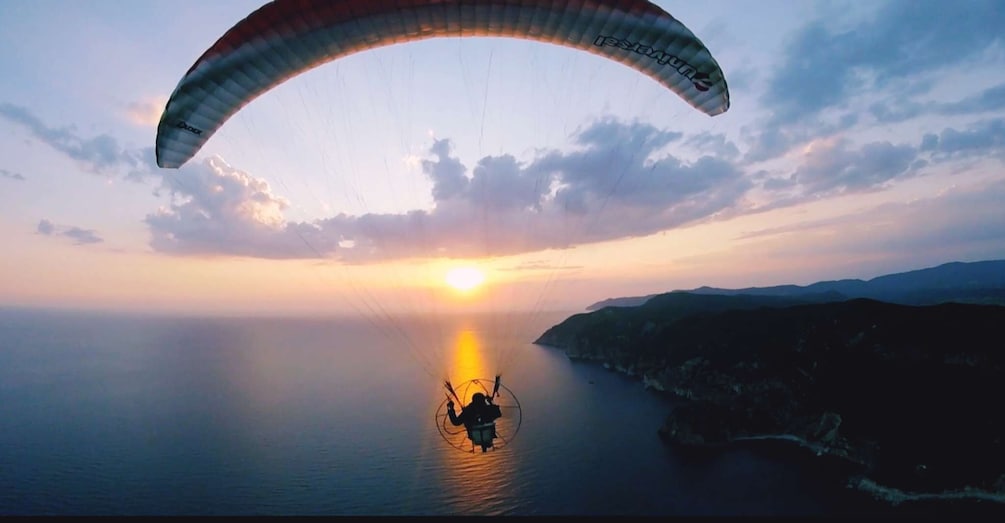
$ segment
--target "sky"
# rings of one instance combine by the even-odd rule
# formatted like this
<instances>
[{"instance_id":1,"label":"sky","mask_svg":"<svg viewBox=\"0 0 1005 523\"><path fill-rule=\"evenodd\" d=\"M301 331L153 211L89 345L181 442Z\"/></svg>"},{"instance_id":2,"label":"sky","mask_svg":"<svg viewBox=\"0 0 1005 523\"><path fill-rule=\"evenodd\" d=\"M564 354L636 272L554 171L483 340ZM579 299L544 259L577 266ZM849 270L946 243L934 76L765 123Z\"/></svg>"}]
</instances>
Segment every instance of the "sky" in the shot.
<instances>
[{"instance_id":1,"label":"sky","mask_svg":"<svg viewBox=\"0 0 1005 523\"><path fill-rule=\"evenodd\" d=\"M225 30L263 4L260 0L40 0L0 2L0 233L0 306L218 314L354 313L376 317L393 311L462 310L580 310L609 297L644 295L706 285L733 288L873 277L952 262L1005 259L1005 6L999 1L655 1L694 32L719 62L730 88L731 108L711 118L631 67L574 49L512 38L447 38L393 45L347 56L297 76L250 102L223 126L191 161L179 169L159 169L154 162L155 127L168 97L189 67ZM449 268L474 266L486 276L484 285L462 294L443 283Z\"/></svg>"}]
</instances>

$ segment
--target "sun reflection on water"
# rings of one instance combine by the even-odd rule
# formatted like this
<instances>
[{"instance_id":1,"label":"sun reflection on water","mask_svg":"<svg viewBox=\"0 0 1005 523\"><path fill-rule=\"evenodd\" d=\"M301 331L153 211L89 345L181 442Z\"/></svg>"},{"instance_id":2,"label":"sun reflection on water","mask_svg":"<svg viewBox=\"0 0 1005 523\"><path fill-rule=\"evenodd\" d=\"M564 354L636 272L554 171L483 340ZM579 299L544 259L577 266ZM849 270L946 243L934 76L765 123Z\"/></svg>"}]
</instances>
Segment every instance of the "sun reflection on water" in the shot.
<instances>
[{"instance_id":1,"label":"sun reflection on water","mask_svg":"<svg viewBox=\"0 0 1005 523\"><path fill-rule=\"evenodd\" d=\"M483 454L478 448L473 452L460 452L447 446L440 454L447 476L444 482L450 493L451 505L457 508L458 513L493 515L500 514L510 494L516 463L514 453L502 445ZM475 392L492 392L494 372L487 366L484 346L475 329L465 326L458 330L452 349L452 383L459 384L474 380L479 380L474 386L462 387L456 392L465 405ZM503 408L503 416L497 423L500 434L512 425L506 415L512 413Z\"/></svg>"}]
</instances>

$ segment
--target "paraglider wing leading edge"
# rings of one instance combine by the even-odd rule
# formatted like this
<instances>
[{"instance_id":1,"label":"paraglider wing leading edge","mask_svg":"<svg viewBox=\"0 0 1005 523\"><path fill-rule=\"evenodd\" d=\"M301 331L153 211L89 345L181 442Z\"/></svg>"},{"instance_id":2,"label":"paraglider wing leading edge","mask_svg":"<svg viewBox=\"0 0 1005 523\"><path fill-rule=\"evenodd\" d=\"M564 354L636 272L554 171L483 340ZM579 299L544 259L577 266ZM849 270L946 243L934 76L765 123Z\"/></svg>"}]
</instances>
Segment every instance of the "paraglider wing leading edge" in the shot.
<instances>
[{"instance_id":1,"label":"paraglider wing leading edge","mask_svg":"<svg viewBox=\"0 0 1005 523\"><path fill-rule=\"evenodd\" d=\"M508 37L551 43L589 52L624 64L656 80L698 110L714 116L729 109L729 91L721 69L702 42L680 22L658 6L643 0L275 0L256 10L225 33L188 70L170 96L158 126L155 157L159 167L174 168L184 165L231 116L258 96L295 75L336 59L372 48L436 37Z\"/></svg>"}]
</instances>

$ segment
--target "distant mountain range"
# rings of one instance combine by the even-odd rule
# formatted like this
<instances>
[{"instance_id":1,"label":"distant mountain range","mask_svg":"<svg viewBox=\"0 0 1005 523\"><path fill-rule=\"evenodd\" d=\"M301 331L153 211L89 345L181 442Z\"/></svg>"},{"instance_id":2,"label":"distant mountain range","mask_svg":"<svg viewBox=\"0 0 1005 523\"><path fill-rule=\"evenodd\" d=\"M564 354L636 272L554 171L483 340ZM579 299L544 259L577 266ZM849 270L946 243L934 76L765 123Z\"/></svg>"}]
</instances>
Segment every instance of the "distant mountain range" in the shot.
<instances>
[{"instance_id":1,"label":"distant mountain range","mask_svg":"<svg viewBox=\"0 0 1005 523\"><path fill-rule=\"evenodd\" d=\"M692 294L770 296L798 298L804 301L819 302L841 301L858 298L864 298L904 305L931 305L950 302L963 303L1005 305L1005 259L974 262L953 262L929 268L880 276L869 280L849 279L818 282L807 286L789 285L727 289L704 286L695 289L670 291L677 293L684 292ZM591 311L609 307L634 307L645 303L660 293L644 296L611 298L590 305L587 310Z\"/></svg>"}]
</instances>

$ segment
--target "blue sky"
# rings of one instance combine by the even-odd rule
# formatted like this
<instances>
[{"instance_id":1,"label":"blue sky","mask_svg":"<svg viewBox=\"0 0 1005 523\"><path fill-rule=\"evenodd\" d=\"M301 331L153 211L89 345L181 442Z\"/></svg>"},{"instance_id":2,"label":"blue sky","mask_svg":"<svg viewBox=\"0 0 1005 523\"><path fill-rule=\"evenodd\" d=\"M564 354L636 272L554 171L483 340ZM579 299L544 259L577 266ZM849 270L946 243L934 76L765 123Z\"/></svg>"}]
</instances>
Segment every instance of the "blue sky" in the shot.
<instances>
[{"instance_id":1,"label":"blue sky","mask_svg":"<svg viewBox=\"0 0 1005 523\"><path fill-rule=\"evenodd\" d=\"M262 3L257 1L41 1L0 3L0 125L0 229L6 245L0 263L0 305L62 306L128 310L245 311L355 310L426 301L452 264L477 264L488 278L480 298L442 298L464 308L499 305L578 309L610 296L634 295L707 285L736 287L875 276L950 262L1005 258L1005 8L1000 1L935 2L767 1L655 2L692 29L710 49L730 82L731 110L710 119L650 79L620 64L562 47L510 39L440 39L393 46L352 55L299 76L252 102L227 123L189 164L175 171L155 168L152 149L160 111L182 74L218 36ZM346 249L329 232L351 233L371 249ZM415 234L415 216L423 216L422 234ZM562 199L549 194L548 188L561 187Z\"/></svg>"}]
</instances>

